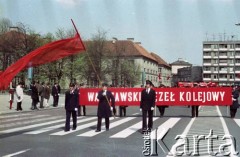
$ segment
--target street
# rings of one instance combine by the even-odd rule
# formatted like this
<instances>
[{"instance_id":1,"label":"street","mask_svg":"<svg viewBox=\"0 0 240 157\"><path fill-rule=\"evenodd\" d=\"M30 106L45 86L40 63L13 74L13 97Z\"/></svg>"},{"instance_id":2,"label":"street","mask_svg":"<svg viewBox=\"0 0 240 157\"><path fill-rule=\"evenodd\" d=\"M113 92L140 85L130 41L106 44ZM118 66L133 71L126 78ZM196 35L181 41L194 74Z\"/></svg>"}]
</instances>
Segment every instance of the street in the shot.
<instances>
[{"instance_id":1,"label":"street","mask_svg":"<svg viewBox=\"0 0 240 157\"><path fill-rule=\"evenodd\" d=\"M101 132L95 132L97 122L96 111L96 107L92 106L87 106L87 116L78 117L78 126L76 130L70 130L70 132L64 132L65 116L65 111L63 107L37 111L29 111L0 114L0 137L1 141L0 146L0 156L11 157L9 156L30 157L34 156L38 157L82 157L86 156L93 157L124 157L129 156L134 157L139 156L143 156L144 139L141 133L141 114L138 107L127 107L127 117L121 117L117 116L110 119L110 131L105 131L104 119ZM151 151L161 156L171 156L170 150L174 153L173 145L178 145L179 140L174 139L179 135L187 137L189 141L189 151L193 152L194 147L193 142L193 135L201 135L207 137L212 129L212 135L217 135L219 139L213 139L213 143L211 147L213 152L218 152L220 145L227 142L221 138L228 133L236 139L236 151L239 151L240 139L239 133L240 129L240 115L238 111L235 120L228 117L227 107L207 106L201 106L199 110L199 117L195 118L191 118L191 109L186 106L167 107L164 117L160 117L157 110L154 119L154 129L157 128L157 135L160 136L163 130L168 130L162 139L163 143L158 139L159 144L155 144L157 148ZM206 138L199 141L198 150L199 148L199 156L209 156L208 141ZM178 152L183 151L184 146L179 146ZM155 134L156 130L152 130L152 133ZM220 152L217 156L223 156ZM192 156L184 154L181 156ZM230 147L224 151L229 151Z\"/></svg>"}]
</instances>

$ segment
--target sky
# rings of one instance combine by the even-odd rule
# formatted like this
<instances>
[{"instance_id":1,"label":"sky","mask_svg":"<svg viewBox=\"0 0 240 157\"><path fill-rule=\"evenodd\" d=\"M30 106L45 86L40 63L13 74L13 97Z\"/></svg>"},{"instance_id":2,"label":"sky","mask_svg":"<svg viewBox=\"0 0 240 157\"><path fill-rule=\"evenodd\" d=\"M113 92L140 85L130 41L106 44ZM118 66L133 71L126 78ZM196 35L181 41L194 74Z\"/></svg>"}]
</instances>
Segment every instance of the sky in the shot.
<instances>
[{"instance_id":1,"label":"sky","mask_svg":"<svg viewBox=\"0 0 240 157\"><path fill-rule=\"evenodd\" d=\"M89 39L95 34L99 28L107 32L107 37L110 41L114 36L120 40L124 40L128 38L134 38L134 42L140 42L147 51L156 53L168 63L171 63L181 58L189 62L194 65L202 65L202 42L208 40L232 40L231 36L234 35L233 40L240 40L240 26L234 25L240 21L240 0L0 0L0 18L7 18L14 23L21 22L27 25L36 32L43 35L49 32L54 33L60 28L70 29L73 28L71 21L73 19L80 33L83 40Z\"/></svg>"}]
</instances>

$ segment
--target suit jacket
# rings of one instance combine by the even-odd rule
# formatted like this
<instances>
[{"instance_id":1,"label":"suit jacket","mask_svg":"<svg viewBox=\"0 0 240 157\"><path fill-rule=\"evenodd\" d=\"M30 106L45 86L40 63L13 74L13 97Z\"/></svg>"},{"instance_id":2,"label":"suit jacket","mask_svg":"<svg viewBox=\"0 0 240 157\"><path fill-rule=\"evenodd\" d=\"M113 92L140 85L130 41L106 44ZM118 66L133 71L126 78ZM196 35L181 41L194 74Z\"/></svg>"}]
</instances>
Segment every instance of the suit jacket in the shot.
<instances>
[{"instance_id":1,"label":"suit jacket","mask_svg":"<svg viewBox=\"0 0 240 157\"><path fill-rule=\"evenodd\" d=\"M56 88L55 84L52 88L52 96L58 96L58 95L60 92L60 86L57 86Z\"/></svg>"},{"instance_id":2,"label":"suit jacket","mask_svg":"<svg viewBox=\"0 0 240 157\"><path fill-rule=\"evenodd\" d=\"M79 97L78 90L74 90L73 92L68 90L67 92L66 90L65 97L65 109L69 111L74 111L76 107L77 108L79 104Z\"/></svg>"},{"instance_id":3,"label":"suit jacket","mask_svg":"<svg viewBox=\"0 0 240 157\"><path fill-rule=\"evenodd\" d=\"M111 110L109 104L110 102L111 104L111 105L115 111L115 99L112 93L110 92L112 91L107 91L106 94L106 96L103 96L103 92L105 91L102 90L98 92L98 96L97 97L99 100L98 107L97 116L100 117L104 117L104 118L106 117L107 118L112 116ZM106 98L107 96L107 100Z\"/></svg>"},{"instance_id":4,"label":"suit jacket","mask_svg":"<svg viewBox=\"0 0 240 157\"><path fill-rule=\"evenodd\" d=\"M31 97L34 101L39 102L39 96L37 87L33 85L31 85Z\"/></svg>"},{"instance_id":5,"label":"suit jacket","mask_svg":"<svg viewBox=\"0 0 240 157\"><path fill-rule=\"evenodd\" d=\"M232 97L237 100L234 101L233 99L232 106L231 104L230 109L237 109L239 106L238 100L239 94L238 90L234 90L232 93Z\"/></svg>"},{"instance_id":6,"label":"suit jacket","mask_svg":"<svg viewBox=\"0 0 240 157\"><path fill-rule=\"evenodd\" d=\"M156 95L156 94L155 90L151 89L150 90L149 94L148 92L147 94L146 89L144 89L143 91L142 89L141 95L140 108L143 110L151 110L151 107L155 107Z\"/></svg>"}]
</instances>

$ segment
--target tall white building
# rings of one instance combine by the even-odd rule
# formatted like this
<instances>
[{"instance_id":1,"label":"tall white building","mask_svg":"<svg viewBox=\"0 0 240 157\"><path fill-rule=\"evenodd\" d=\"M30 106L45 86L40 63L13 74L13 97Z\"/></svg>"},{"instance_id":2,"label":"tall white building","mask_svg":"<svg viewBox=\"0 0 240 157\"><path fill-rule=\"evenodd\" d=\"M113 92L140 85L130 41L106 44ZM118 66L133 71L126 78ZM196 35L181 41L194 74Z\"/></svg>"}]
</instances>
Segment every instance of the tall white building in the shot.
<instances>
[{"instance_id":1,"label":"tall white building","mask_svg":"<svg viewBox=\"0 0 240 157\"><path fill-rule=\"evenodd\" d=\"M231 85L235 83L240 82L240 77L239 79L240 73L240 41L204 41L203 44L203 81L206 82L215 82L219 84L224 86L227 85Z\"/></svg>"}]
</instances>

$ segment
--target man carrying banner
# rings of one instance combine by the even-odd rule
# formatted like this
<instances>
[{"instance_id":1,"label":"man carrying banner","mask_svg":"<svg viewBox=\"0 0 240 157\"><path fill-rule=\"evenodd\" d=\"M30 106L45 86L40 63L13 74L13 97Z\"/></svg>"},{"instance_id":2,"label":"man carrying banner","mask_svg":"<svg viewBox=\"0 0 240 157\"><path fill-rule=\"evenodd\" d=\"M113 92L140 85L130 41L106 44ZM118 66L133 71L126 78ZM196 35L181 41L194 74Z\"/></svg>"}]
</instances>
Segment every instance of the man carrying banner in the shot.
<instances>
[{"instance_id":1,"label":"man carrying banner","mask_svg":"<svg viewBox=\"0 0 240 157\"><path fill-rule=\"evenodd\" d=\"M144 131L151 130L153 125L153 112L155 105L156 98L156 94L155 90L151 89L152 82L148 80L146 80L146 89L142 90L141 95L140 107L140 111L142 111L142 133L144 133ZM147 114L148 116L148 129L147 126Z\"/></svg>"},{"instance_id":2,"label":"man carrying banner","mask_svg":"<svg viewBox=\"0 0 240 157\"><path fill-rule=\"evenodd\" d=\"M109 117L111 117L113 110L114 116L116 112L115 107L115 99L111 91L108 91L107 88L108 85L105 83L103 83L102 86L102 90L98 92L98 94L97 98L99 99L97 115L98 117L97 127L96 132L100 132L101 130L102 117L103 118L105 118L105 125L107 132L109 129ZM111 105L110 103L111 100Z\"/></svg>"}]
</instances>

